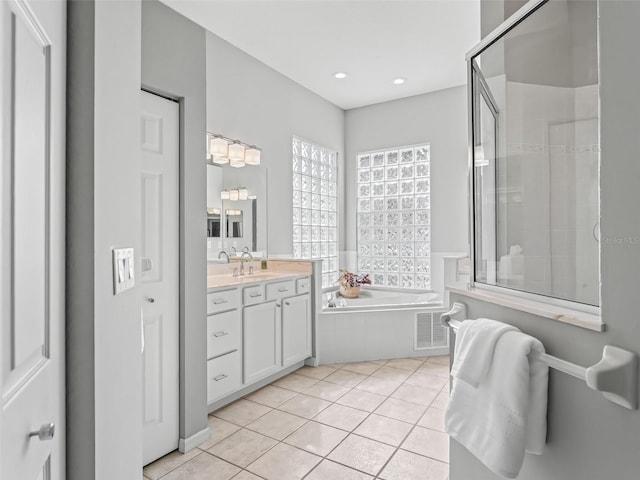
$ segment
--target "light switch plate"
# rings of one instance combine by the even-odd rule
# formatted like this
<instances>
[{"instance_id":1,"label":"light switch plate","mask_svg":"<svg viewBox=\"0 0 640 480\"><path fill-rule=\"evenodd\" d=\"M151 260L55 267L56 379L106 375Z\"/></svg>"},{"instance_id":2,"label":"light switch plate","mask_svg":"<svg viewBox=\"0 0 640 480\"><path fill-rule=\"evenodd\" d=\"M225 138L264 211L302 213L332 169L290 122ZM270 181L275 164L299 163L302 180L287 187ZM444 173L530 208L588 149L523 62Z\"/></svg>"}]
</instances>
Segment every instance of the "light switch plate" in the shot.
<instances>
[{"instance_id":1,"label":"light switch plate","mask_svg":"<svg viewBox=\"0 0 640 480\"><path fill-rule=\"evenodd\" d=\"M116 295L135 286L134 271L134 248L120 248L112 250L113 266L113 275L114 295Z\"/></svg>"}]
</instances>

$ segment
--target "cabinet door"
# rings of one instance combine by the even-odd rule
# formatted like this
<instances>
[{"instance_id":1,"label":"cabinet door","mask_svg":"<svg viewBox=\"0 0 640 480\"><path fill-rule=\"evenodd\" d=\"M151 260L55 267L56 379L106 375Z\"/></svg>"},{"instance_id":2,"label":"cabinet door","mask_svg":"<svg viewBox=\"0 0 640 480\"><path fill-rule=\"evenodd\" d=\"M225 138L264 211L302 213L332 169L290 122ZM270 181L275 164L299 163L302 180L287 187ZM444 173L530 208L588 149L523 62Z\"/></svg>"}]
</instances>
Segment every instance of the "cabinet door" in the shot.
<instances>
[{"instance_id":1,"label":"cabinet door","mask_svg":"<svg viewBox=\"0 0 640 480\"><path fill-rule=\"evenodd\" d=\"M276 300L244 308L243 319L244 333L243 337L244 383L251 384L281 369L281 330L280 307Z\"/></svg>"},{"instance_id":2,"label":"cabinet door","mask_svg":"<svg viewBox=\"0 0 640 480\"><path fill-rule=\"evenodd\" d=\"M305 359L311 355L311 302L309 293L283 300L282 309L282 348L283 366L286 367Z\"/></svg>"}]
</instances>

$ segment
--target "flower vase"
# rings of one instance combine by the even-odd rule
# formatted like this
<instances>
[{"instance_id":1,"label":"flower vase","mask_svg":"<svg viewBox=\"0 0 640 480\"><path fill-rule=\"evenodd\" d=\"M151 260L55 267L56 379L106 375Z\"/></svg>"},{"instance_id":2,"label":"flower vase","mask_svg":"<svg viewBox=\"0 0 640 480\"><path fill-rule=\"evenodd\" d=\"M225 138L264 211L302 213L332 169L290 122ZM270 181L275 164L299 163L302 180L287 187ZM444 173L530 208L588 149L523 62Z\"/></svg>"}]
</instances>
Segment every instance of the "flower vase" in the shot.
<instances>
[{"instance_id":1,"label":"flower vase","mask_svg":"<svg viewBox=\"0 0 640 480\"><path fill-rule=\"evenodd\" d=\"M340 295L346 298L356 298L359 296L360 290L360 286L350 287L352 286L341 286L340 289Z\"/></svg>"}]
</instances>

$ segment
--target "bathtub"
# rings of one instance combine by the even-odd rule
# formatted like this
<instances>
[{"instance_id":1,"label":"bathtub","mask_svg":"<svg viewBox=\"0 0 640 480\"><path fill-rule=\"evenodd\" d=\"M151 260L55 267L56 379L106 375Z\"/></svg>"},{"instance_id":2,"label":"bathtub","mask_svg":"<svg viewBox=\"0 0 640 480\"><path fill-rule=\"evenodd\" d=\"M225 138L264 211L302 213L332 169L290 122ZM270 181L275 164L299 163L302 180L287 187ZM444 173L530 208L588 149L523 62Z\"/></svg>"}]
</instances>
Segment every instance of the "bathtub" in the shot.
<instances>
[{"instance_id":1,"label":"bathtub","mask_svg":"<svg viewBox=\"0 0 640 480\"><path fill-rule=\"evenodd\" d=\"M392 289L387 289L376 287L363 287L358 299L348 299L341 297L334 292L325 292L322 301L323 308L317 319L316 332L316 359L319 364L325 364L448 354L448 329L440 325L440 315L448 310L438 293L429 291ZM328 298L331 293L336 297L336 307L328 308Z\"/></svg>"}]
</instances>

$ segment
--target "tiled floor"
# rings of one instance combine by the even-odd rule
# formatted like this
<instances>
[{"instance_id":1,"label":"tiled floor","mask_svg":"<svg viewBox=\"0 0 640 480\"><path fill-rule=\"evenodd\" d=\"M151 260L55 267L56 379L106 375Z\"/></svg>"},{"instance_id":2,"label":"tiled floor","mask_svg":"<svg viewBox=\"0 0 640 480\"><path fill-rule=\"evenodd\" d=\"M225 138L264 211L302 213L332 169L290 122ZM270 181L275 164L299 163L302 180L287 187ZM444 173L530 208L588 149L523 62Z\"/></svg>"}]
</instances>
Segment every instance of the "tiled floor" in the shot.
<instances>
[{"instance_id":1,"label":"tiled floor","mask_svg":"<svg viewBox=\"0 0 640 480\"><path fill-rule=\"evenodd\" d=\"M444 410L448 396L448 357L430 357L417 359L398 359L303 368L210 415L212 438L186 454L174 452L144 468L144 480L260 480L359 480L374 479L397 480L448 480L448 437L444 431Z\"/></svg>"}]
</instances>

